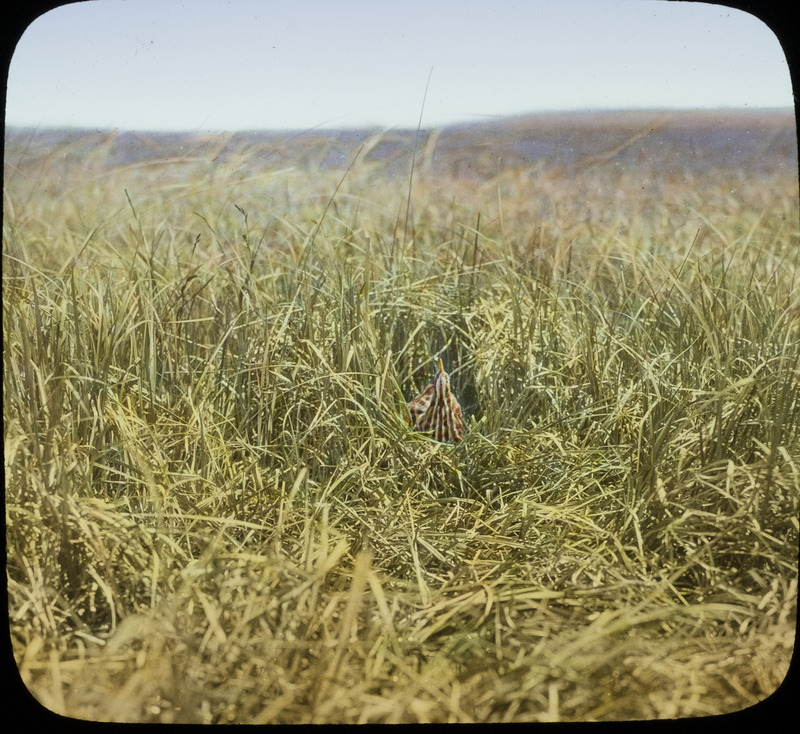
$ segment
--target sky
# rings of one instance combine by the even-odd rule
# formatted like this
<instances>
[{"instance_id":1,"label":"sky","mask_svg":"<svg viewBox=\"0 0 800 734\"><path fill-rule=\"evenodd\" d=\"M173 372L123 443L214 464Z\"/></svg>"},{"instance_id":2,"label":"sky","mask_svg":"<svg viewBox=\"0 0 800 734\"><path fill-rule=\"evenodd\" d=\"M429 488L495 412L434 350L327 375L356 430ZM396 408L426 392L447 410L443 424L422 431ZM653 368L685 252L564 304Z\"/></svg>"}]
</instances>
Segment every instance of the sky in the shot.
<instances>
[{"instance_id":1,"label":"sky","mask_svg":"<svg viewBox=\"0 0 800 734\"><path fill-rule=\"evenodd\" d=\"M407 128L426 127L537 112L639 108L793 107L792 89L785 57L775 34L759 19L741 11L713 4L654 0L200 0L95 0L58 7L35 20L20 38L11 60L7 89L6 125L196 132L262 129L352 128L356 127Z\"/></svg>"}]
</instances>

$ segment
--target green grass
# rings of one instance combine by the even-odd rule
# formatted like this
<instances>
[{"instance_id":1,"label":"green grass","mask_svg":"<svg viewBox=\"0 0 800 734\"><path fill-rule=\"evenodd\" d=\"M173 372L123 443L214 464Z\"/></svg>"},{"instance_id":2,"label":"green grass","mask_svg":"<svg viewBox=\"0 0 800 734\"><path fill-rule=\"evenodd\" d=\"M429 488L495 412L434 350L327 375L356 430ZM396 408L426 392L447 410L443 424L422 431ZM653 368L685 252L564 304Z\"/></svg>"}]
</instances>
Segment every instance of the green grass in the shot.
<instances>
[{"instance_id":1,"label":"green grass","mask_svg":"<svg viewBox=\"0 0 800 734\"><path fill-rule=\"evenodd\" d=\"M695 716L739 710L772 694L787 672L795 634L800 473L800 304L797 172L793 165L752 175L745 165L682 172L653 157L634 165L516 168L471 181L417 167L405 226L408 181L383 177L379 163L359 157L349 171L269 168L257 146L241 144L224 157L174 150L168 162L110 163L109 139L86 139L42 149L7 137L3 237L4 441L10 626L21 678L42 704L68 716L99 720L275 723L602 720ZM410 432L403 419L404 403L430 381L441 354L465 411L467 435L456 448ZM479 169L480 148L462 154Z\"/></svg>"}]
</instances>

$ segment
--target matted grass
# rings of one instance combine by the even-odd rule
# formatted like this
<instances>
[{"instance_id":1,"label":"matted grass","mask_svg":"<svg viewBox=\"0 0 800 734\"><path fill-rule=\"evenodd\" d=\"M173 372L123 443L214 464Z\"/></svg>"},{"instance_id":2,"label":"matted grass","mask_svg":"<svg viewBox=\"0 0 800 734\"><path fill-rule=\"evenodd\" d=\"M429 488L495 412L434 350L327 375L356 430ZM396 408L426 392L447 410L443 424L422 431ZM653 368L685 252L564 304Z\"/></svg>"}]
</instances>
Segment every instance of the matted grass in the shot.
<instances>
[{"instance_id":1,"label":"matted grass","mask_svg":"<svg viewBox=\"0 0 800 734\"><path fill-rule=\"evenodd\" d=\"M771 167L759 159L691 167L673 145L668 158L621 132L632 145L569 163L501 166L481 147L459 146L444 166L434 152L448 140L430 136L421 145L407 215L408 178L388 178L378 158L382 136L354 142L338 167L278 160L281 147L227 139L165 139L161 150L127 164L114 157L115 136L86 136L52 142L19 133L6 138L3 247L4 429L10 630L22 680L44 706L69 716L96 720L284 723L565 721L698 716L739 710L772 694L787 671L794 643L798 568L800 314L797 158ZM404 403L429 381L441 354L466 415L467 436L456 448L411 432L403 420Z\"/></svg>"}]
</instances>

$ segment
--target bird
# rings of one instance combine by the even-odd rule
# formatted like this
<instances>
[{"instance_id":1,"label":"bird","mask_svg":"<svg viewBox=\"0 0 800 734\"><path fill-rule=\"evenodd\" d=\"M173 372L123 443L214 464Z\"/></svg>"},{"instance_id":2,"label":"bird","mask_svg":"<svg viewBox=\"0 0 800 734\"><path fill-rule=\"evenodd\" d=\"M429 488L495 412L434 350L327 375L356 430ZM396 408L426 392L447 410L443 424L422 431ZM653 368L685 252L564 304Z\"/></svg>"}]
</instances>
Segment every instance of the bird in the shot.
<instances>
[{"instance_id":1,"label":"bird","mask_svg":"<svg viewBox=\"0 0 800 734\"><path fill-rule=\"evenodd\" d=\"M465 432L461 406L451 390L449 376L444 369L441 357L438 361L438 370L435 376L434 381L408 403L408 409L414 430L433 433L433 437L438 441L444 443L460 443Z\"/></svg>"}]
</instances>

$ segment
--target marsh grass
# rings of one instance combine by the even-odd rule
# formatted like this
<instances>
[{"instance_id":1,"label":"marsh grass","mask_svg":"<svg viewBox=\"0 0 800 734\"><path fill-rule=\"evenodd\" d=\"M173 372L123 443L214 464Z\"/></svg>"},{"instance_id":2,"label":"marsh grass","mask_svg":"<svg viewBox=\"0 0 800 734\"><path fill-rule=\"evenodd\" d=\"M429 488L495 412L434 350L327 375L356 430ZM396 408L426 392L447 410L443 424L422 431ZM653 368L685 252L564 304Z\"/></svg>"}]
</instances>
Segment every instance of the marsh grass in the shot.
<instances>
[{"instance_id":1,"label":"marsh grass","mask_svg":"<svg viewBox=\"0 0 800 734\"><path fill-rule=\"evenodd\" d=\"M19 133L6 140L3 248L4 422L9 608L12 642L23 681L44 706L69 716L97 720L273 723L600 720L694 716L736 711L769 696L785 677L794 644L797 587L799 334L797 172L794 164L752 174L745 164L682 170L650 153L625 166L614 157L588 166L513 167L471 178L433 169L436 137L423 146L411 190L384 175L374 157L382 136L352 145L344 168L269 164L275 149L208 139L189 151L183 139L130 164L111 159L114 136L82 137L45 147ZM465 411L467 435L457 448L409 431L403 404L430 380L440 354ZM462 148L451 169L494 170L482 147Z\"/></svg>"}]
</instances>

